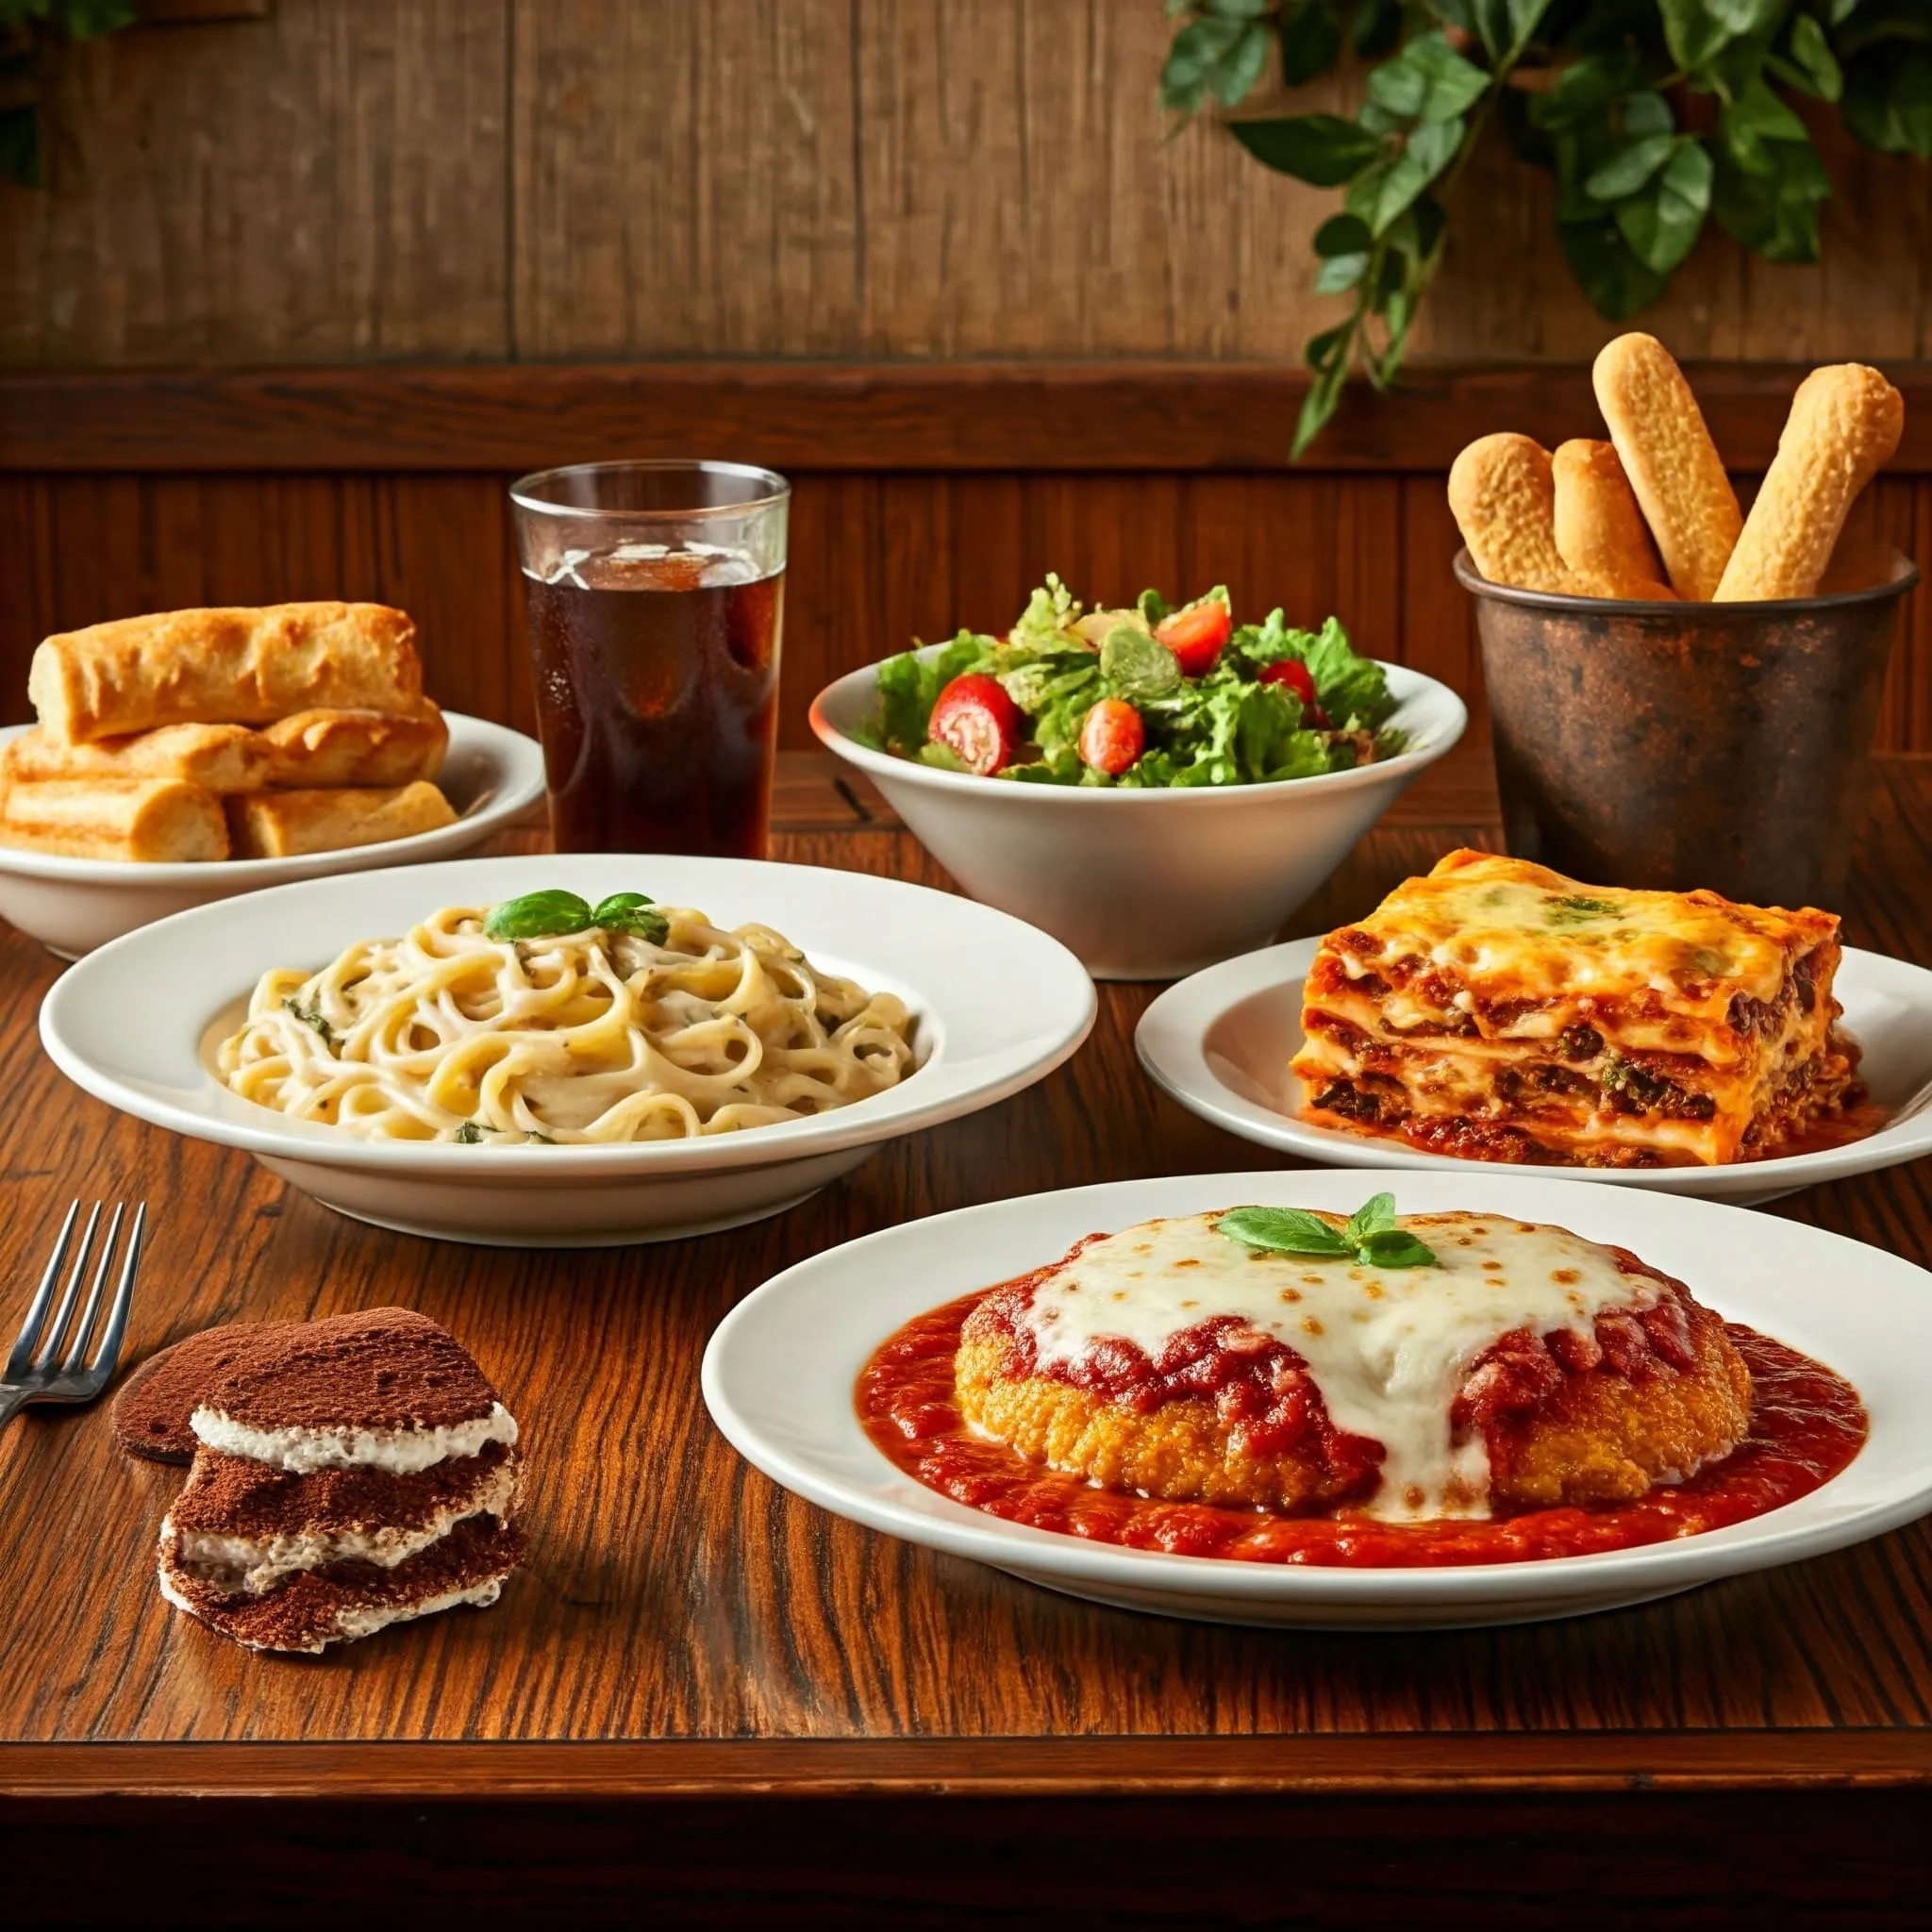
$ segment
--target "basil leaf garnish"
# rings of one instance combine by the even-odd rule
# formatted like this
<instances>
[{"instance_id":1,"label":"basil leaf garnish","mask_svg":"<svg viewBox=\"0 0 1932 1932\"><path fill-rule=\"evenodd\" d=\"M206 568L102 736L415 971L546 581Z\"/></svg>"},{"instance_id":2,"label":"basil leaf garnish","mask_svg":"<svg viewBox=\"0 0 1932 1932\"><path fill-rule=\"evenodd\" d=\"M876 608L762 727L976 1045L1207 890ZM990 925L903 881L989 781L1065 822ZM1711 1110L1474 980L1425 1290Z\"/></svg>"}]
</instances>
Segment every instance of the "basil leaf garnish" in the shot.
<instances>
[{"instance_id":1,"label":"basil leaf garnish","mask_svg":"<svg viewBox=\"0 0 1932 1932\"><path fill-rule=\"evenodd\" d=\"M1436 1264L1438 1257L1419 1238L1407 1230L1392 1228L1372 1231L1357 1248L1358 1259L1373 1265L1391 1268L1405 1268Z\"/></svg>"},{"instance_id":2,"label":"basil leaf garnish","mask_svg":"<svg viewBox=\"0 0 1932 1932\"><path fill-rule=\"evenodd\" d=\"M306 1008L291 995L283 1000L284 1008L299 1021L308 1025L319 1034L325 1045L333 1048L336 1043L336 1037L331 1026L315 1002Z\"/></svg>"},{"instance_id":3,"label":"basil leaf garnish","mask_svg":"<svg viewBox=\"0 0 1932 1932\"><path fill-rule=\"evenodd\" d=\"M1352 1216L1343 1231L1343 1240L1353 1246L1360 1246L1369 1236L1393 1228L1395 1224L1394 1197L1391 1192L1384 1191L1374 1196Z\"/></svg>"},{"instance_id":4,"label":"basil leaf garnish","mask_svg":"<svg viewBox=\"0 0 1932 1932\"><path fill-rule=\"evenodd\" d=\"M1258 1208L1235 1208L1216 1224L1217 1230L1249 1247L1262 1251L1304 1254L1335 1257L1348 1256L1353 1249L1338 1231L1315 1215L1305 1210Z\"/></svg>"},{"instance_id":5,"label":"basil leaf garnish","mask_svg":"<svg viewBox=\"0 0 1932 1932\"><path fill-rule=\"evenodd\" d=\"M501 903L491 909L484 924L485 937L496 941L511 941L567 935L586 929L593 924L591 908L580 895L564 891L539 891Z\"/></svg>"},{"instance_id":6,"label":"basil leaf garnish","mask_svg":"<svg viewBox=\"0 0 1932 1932\"><path fill-rule=\"evenodd\" d=\"M609 895L600 902L591 915L591 923L600 927L624 932L661 945L669 935L669 921L663 913L653 909L654 903L646 894L631 891Z\"/></svg>"},{"instance_id":7,"label":"basil leaf garnish","mask_svg":"<svg viewBox=\"0 0 1932 1932\"><path fill-rule=\"evenodd\" d=\"M477 1123L473 1120L464 1122L456 1129L453 1139L457 1144L480 1144L484 1139L484 1132Z\"/></svg>"},{"instance_id":8,"label":"basil leaf garnish","mask_svg":"<svg viewBox=\"0 0 1932 1932\"><path fill-rule=\"evenodd\" d=\"M1438 1264L1438 1256L1415 1235L1395 1225L1394 1195L1384 1191L1365 1202L1341 1231L1307 1210L1254 1207L1236 1208L1216 1222L1216 1230L1257 1251L1302 1255L1325 1258L1353 1258L1369 1265L1396 1269Z\"/></svg>"}]
</instances>

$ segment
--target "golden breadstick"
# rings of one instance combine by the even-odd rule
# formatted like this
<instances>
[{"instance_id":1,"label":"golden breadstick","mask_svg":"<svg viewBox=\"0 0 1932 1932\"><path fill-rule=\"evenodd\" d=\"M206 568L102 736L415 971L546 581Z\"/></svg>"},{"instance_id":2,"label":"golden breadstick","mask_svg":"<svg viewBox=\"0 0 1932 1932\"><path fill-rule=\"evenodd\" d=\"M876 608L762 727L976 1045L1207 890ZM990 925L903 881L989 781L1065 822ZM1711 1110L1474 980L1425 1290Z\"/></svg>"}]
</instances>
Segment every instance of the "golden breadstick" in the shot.
<instances>
[{"instance_id":1,"label":"golden breadstick","mask_svg":"<svg viewBox=\"0 0 1932 1932\"><path fill-rule=\"evenodd\" d=\"M1852 502L1896 448L1903 429L1904 399L1880 373L1864 365L1845 364L1816 369L1798 388L1774 459L1715 594L1719 602L1811 596L1828 565Z\"/></svg>"},{"instance_id":2,"label":"golden breadstick","mask_svg":"<svg viewBox=\"0 0 1932 1932\"><path fill-rule=\"evenodd\" d=\"M1557 547L1554 524L1554 491L1550 456L1528 436L1502 432L1478 439L1458 455L1448 477L1448 501L1471 556L1480 573L1491 582L1541 591L1581 593L1583 588L1566 567Z\"/></svg>"},{"instance_id":3,"label":"golden breadstick","mask_svg":"<svg viewBox=\"0 0 1932 1932\"><path fill-rule=\"evenodd\" d=\"M358 786L394 786L438 776L447 746L448 731L439 708L425 697L417 711L406 716L370 711L320 708L303 711L264 727L260 735L272 751L273 764L268 783L276 788L309 789Z\"/></svg>"},{"instance_id":4,"label":"golden breadstick","mask_svg":"<svg viewBox=\"0 0 1932 1932\"><path fill-rule=\"evenodd\" d=\"M228 857L229 842L220 801L206 789L173 778L56 781L9 783L0 794L0 844L92 859L152 862L216 861Z\"/></svg>"},{"instance_id":5,"label":"golden breadstick","mask_svg":"<svg viewBox=\"0 0 1932 1932\"><path fill-rule=\"evenodd\" d=\"M178 723L265 724L300 710L325 706L408 713L421 696L421 670L410 619L387 606L328 602L246 608L197 609L115 621L48 638L38 647L29 671L28 694L49 737L79 743Z\"/></svg>"},{"instance_id":6,"label":"golden breadstick","mask_svg":"<svg viewBox=\"0 0 1932 1932\"><path fill-rule=\"evenodd\" d=\"M243 725L186 724L81 744L67 744L36 726L9 741L0 758L0 777L20 782L92 779L177 778L218 793L254 791L268 783L274 756L257 733Z\"/></svg>"},{"instance_id":7,"label":"golden breadstick","mask_svg":"<svg viewBox=\"0 0 1932 1932\"><path fill-rule=\"evenodd\" d=\"M1555 541L1564 563L1590 586L1591 593L1612 598L1654 601L1674 599L1675 593L1661 581L1662 571L1641 513L1612 443L1578 439L1561 443L1552 457L1555 507Z\"/></svg>"},{"instance_id":8,"label":"golden breadstick","mask_svg":"<svg viewBox=\"0 0 1932 1932\"><path fill-rule=\"evenodd\" d=\"M397 789L327 789L275 791L234 797L227 802L234 854L238 858L280 858L386 842L452 824L457 816L437 786L421 780Z\"/></svg>"},{"instance_id":9,"label":"golden breadstick","mask_svg":"<svg viewBox=\"0 0 1932 1932\"><path fill-rule=\"evenodd\" d=\"M1713 597L1742 525L1737 500L1687 379L1665 347L1647 334L1630 333L1614 340L1598 354L1592 372L1594 391L1617 453L1656 542L1672 585L1683 598L1706 601Z\"/></svg>"}]
</instances>

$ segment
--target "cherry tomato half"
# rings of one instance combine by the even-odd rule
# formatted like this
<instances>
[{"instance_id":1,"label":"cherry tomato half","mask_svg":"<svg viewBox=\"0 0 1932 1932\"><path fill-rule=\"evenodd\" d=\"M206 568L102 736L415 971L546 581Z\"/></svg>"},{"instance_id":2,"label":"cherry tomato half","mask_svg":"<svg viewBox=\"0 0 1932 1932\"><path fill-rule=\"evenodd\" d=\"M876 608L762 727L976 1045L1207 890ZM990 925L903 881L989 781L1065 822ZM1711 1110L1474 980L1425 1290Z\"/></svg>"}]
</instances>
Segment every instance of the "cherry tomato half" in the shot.
<instances>
[{"instance_id":1,"label":"cherry tomato half","mask_svg":"<svg viewBox=\"0 0 1932 1932\"><path fill-rule=\"evenodd\" d=\"M1132 705L1110 697L1097 702L1088 712L1078 736L1078 752L1085 764L1110 776L1118 776L1134 764L1143 751L1145 736L1143 721Z\"/></svg>"},{"instance_id":2,"label":"cherry tomato half","mask_svg":"<svg viewBox=\"0 0 1932 1932\"><path fill-rule=\"evenodd\" d=\"M1210 669L1231 634L1231 615L1227 605L1217 597L1170 615L1156 625L1155 637L1174 653L1184 675L1198 677Z\"/></svg>"},{"instance_id":3,"label":"cherry tomato half","mask_svg":"<svg viewBox=\"0 0 1932 1932\"><path fill-rule=\"evenodd\" d=\"M1258 682L1284 684L1292 690L1303 705L1306 724L1325 729L1330 723L1326 713L1317 701L1314 682L1305 663L1296 658L1282 658L1267 664L1258 673Z\"/></svg>"},{"instance_id":4,"label":"cherry tomato half","mask_svg":"<svg viewBox=\"0 0 1932 1932\"><path fill-rule=\"evenodd\" d=\"M954 678L941 692L929 718L928 740L945 746L971 771L981 775L994 774L1009 764L1024 735L1024 719L1016 704L991 675L970 672Z\"/></svg>"}]
</instances>

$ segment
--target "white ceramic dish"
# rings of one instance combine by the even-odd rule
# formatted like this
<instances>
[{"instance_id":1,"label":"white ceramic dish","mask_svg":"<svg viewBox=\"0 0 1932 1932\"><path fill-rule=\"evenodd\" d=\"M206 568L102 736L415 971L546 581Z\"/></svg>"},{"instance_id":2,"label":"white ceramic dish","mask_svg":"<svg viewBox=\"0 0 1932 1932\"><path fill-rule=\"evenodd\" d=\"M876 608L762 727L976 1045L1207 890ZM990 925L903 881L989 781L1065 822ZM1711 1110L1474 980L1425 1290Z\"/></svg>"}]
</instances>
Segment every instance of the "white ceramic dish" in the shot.
<instances>
[{"instance_id":1,"label":"white ceramic dish","mask_svg":"<svg viewBox=\"0 0 1932 1932\"><path fill-rule=\"evenodd\" d=\"M526 735L484 720L448 711L449 749L439 782L458 816L453 824L387 843L286 858L162 864L91 860L0 847L0 916L64 958L75 958L129 931L192 907L290 881L449 858L473 851L544 794L541 747ZM0 746L31 726L0 728Z\"/></svg>"},{"instance_id":2,"label":"white ceramic dish","mask_svg":"<svg viewBox=\"0 0 1932 1932\"><path fill-rule=\"evenodd\" d=\"M1251 1141L1332 1165L1470 1173L1486 1165L1414 1150L1403 1144L1311 1124L1297 1118L1303 1088L1287 1064L1305 1040L1300 1022L1303 986L1320 941L1310 938L1226 961L1167 990L1145 1011L1135 1035L1141 1061L1155 1081L1191 1111ZM1847 1028L1862 1048L1861 1075L1887 1119L1881 1130L1843 1146L1778 1158L1714 1167L1593 1169L1536 1165L1510 1168L1512 1174L1576 1180L1750 1205L1819 1182L1886 1168L1932 1152L1932 972L1882 956L1846 948L1835 983Z\"/></svg>"},{"instance_id":3,"label":"white ceramic dish","mask_svg":"<svg viewBox=\"0 0 1932 1932\"><path fill-rule=\"evenodd\" d=\"M1386 665L1398 708L1389 723L1413 734L1413 750L1354 771L1267 785L1153 791L1071 788L1005 782L940 770L871 750L847 734L875 708L876 665L854 672L831 684L811 706L812 728L830 751L865 772L913 832L969 894L1038 925L1068 945L1099 979L1168 979L1268 942L1418 774L1454 746L1466 725L1465 707L1448 688L1405 666Z\"/></svg>"},{"instance_id":4,"label":"white ceramic dish","mask_svg":"<svg viewBox=\"0 0 1932 1932\"><path fill-rule=\"evenodd\" d=\"M41 1012L42 1041L58 1066L84 1091L134 1116L194 1138L243 1149L326 1206L364 1221L434 1238L544 1248L611 1244L692 1235L763 1217L793 1205L864 1159L881 1142L976 1111L1028 1086L1071 1056L1087 1035L1096 1010L1093 985L1076 960L1044 934L958 896L872 875L754 861L604 854L484 858L307 882L197 908L132 933L82 959L51 987ZM208 1070L200 1051L212 1024L273 966L323 965L356 939L402 933L441 906L485 905L544 887L576 891L591 900L625 889L701 909L727 927L758 920L787 935L817 963L903 997L917 1016L918 1070L893 1090L841 1109L778 1126L682 1141L611 1146L474 1146L371 1141L322 1124L294 1120L234 1095Z\"/></svg>"},{"instance_id":5,"label":"white ceramic dish","mask_svg":"<svg viewBox=\"0 0 1932 1932\"><path fill-rule=\"evenodd\" d=\"M1932 1350L1932 1275L1892 1255L1809 1227L1712 1204L1491 1173L1271 1173L1153 1179L1018 1198L911 1223L840 1246L774 1277L730 1312L713 1336L703 1364L703 1391L713 1419L737 1450L774 1480L828 1510L903 1540L998 1567L1030 1582L1114 1606L1218 1622L1348 1628L1431 1627L1529 1622L1626 1606L1859 1542L1932 1511L1932 1416L1923 1365ZM1857 1386L1871 1413L1871 1438L1850 1466L1818 1491L1749 1523L1650 1547L1562 1559L1435 1570L1273 1566L1133 1550L1007 1523L930 1491L895 1468L865 1437L852 1407L856 1376L876 1345L911 1316L1054 1258L1086 1233L1247 1202L1351 1210L1386 1187L1403 1213L1474 1208L1563 1225L1590 1239L1619 1242L1686 1281L1702 1301L1824 1361Z\"/></svg>"}]
</instances>

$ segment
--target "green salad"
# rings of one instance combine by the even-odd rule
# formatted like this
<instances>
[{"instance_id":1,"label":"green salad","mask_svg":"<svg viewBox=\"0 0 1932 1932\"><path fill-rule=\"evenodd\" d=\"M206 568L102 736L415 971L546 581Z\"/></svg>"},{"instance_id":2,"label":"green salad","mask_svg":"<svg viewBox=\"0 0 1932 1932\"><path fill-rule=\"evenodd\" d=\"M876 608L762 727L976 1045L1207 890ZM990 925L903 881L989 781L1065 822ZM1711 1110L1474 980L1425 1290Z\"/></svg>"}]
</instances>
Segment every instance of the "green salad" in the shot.
<instances>
[{"instance_id":1,"label":"green salad","mask_svg":"<svg viewBox=\"0 0 1932 1932\"><path fill-rule=\"evenodd\" d=\"M1147 590L1132 608L1085 610L1058 577L1050 575L1005 638L965 631L929 656L915 648L878 666L876 711L852 734L873 748L940 768L1030 783L1141 788L1219 786L1275 782L1350 769L1407 749L1407 735L1386 724L1395 707L1381 665L1356 654L1341 623L1331 616L1318 632L1291 627L1278 608L1260 623L1237 625L1224 586L1180 607Z\"/></svg>"}]
</instances>

